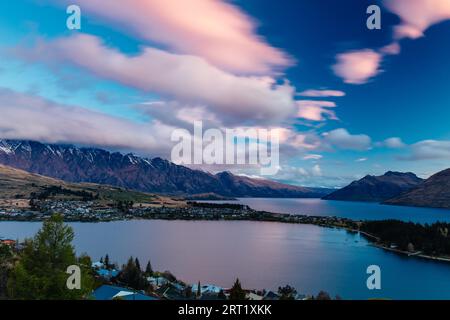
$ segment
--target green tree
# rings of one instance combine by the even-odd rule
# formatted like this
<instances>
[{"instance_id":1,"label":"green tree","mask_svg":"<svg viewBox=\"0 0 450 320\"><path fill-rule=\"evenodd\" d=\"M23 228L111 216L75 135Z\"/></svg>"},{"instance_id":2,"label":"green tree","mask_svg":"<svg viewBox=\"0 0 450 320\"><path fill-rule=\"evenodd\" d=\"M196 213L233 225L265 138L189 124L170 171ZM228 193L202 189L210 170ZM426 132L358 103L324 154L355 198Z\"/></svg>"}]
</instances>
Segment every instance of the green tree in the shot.
<instances>
[{"instance_id":1,"label":"green tree","mask_svg":"<svg viewBox=\"0 0 450 320\"><path fill-rule=\"evenodd\" d=\"M153 271L151 263L151 261L149 260L146 266L145 274L148 276L152 276L153 275Z\"/></svg>"},{"instance_id":2,"label":"green tree","mask_svg":"<svg viewBox=\"0 0 450 320\"><path fill-rule=\"evenodd\" d=\"M128 286L137 290L143 290L147 289L148 285L149 285L142 271L137 267L136 262L131 256L127 263L123 268L122 272L119 276L119 280L124 283Z\"/></svg>"},{"instance_id":3,"label":"green tree","mask_svg":"<svg viewBox=\"0 0 450 320\"><path fill-rule=\"evenodd\" d=\"M23 250L8 282L8 290L10 298L19 299L39 300L66 299L79 299L86 298L92 290L93 280L92 276L89 271L91 265L84 265L85 259L81 265L77 259L72 244L74 233L71 227L64 224L62 215L54 215L48 220L44 222L42 227L38 232L33 239L26 240ZM68 290L66 282L69 276L66 272L67 268L72 265L79 265L81 269L81 289Z\"/></svg>"},{"instance_id":4,"label":"green tree","mask_svg":"<svg viewBox=\"0 0 450 320\"><path fill-rule=\"evenodd\" d=\"M110 259L108 254L106 254L105 257L104 261L104 265L106 269L109 269L110 265Z\"/></svg>"},{"instance_id":5,"label":"green tree","mask_svg":"<svg viewBox=\"0 0 450 320\"><path fill-rule=\"evenodd\" d=\"M280 296L280 300L294 300L297 293L296 289L295 288L290 286L291 285L287 285L284 287L279 287L278 292Z\"/></svg>"},{"instance_id":6,"label":"green tree","mask_svg":"<svg viewBox=\"0 0 450 320\"><path fill-rule=\"evenodd\" d=\"M201 284L199 280L197 287L196 297L199 298L201 295Z\"/></svg>"},{"instance_id":7,"label":"green tree","mask_svg":"<svg viewBox=\"0 0 450 320\"><path fill-rule=\"evenodd\" d=\"M245 300L246 298L246 292L243 290L240 282L237 278L234 284L230 290L230 295L229 299L232 300Z\"/></svg>"},{"instance_id":8,"label":"green tree","mask_svg":"<svg viewBox=\"0 0 450 320\"><path fill-rule=\"evenodd\" d=\"M7 298L7 284L9 276L13 268L14 264L14 256L12 251L10 247L9 246L0 244L0 300L3 299Z\"/></svg>"},{"instance_id":9,"label":"green tree","mask_svg":"<svg viewBox=\"0 0 450 320\"><path fill-rule=\"evenodd\" d=\"M142 271L140 264L140 262L138 258L136 256L135 262L136 268L140 271Z\"/></svg>"},{"instance_id":10,"label":"green tree","mask_svg":"<svg viewBox=\"0 0 450 320\"><path fill-rule=\"evenodd\" d=\"M331 300L331 299L330 295L326 292L324 291L320 291L316 298L316 300Z\"/></svg>"}]
</instances>

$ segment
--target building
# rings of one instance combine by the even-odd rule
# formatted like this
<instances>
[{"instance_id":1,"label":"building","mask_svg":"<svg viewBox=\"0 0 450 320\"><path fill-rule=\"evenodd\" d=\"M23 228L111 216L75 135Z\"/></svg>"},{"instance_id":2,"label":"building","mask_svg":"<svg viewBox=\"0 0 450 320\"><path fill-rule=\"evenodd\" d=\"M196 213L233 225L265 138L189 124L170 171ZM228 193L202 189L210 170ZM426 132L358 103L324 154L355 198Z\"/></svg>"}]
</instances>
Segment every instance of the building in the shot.
<instances>
[{"instance_id":1,"label":"building","mask_svg":"<svg viewBox=\"0 0 450 320\"><path fill-rule=\"evenodd\" d=\"M96 273L103 278L107 280L111 280L110 279L118 276L119 272L118 270L113 269L111 270L103 268L99 268L101 269L96 269Z\"/></svg>"},{"instance_id":2,"label":"building","mask_svg":"<svg viewBox=\"0 0 450 320\"><path fill-rule=\"evenodd\" d=\"M96 289L93 293L93 298L97 300L160 300L156 298L146 295L134 290L127 288L110 285L103 285Z\"/></svg>"},{"instance_id":3,"label":"building","mask_svg":"<svg viewBox=\"0 0 450 320\"><path fill-rule=\"evenodd\" d=\"M201 285L201 294L218 294L222 291L224 291L225 290L221 287L209 284L204 284L206 285ZM192 291L195 295L198 291L198 285L196 284L195 283L192 287Z\"/></svg>"},{"instance_id":4,"label":"building","mask_svg":"<svg viewBox=\"0 0 450 320\"><path fill-rule=\"evenodd\" d=\"M249 301L250 300L256 301L263 300L264 297L255 293L251 292L250 292L248 293L247 293L246 297Z\"/></svg>"},{"instance_id":5,"label":"building","mask_svg":"<svg viewBox=\"0 0 450 320\"><path fill-rule=\"evenodd\" d=\"M92 264L92 268L102 268L104 267L104 263L100 262L93 262Z\"/></svg>"},{"instance_id":6,"label":"building","mask_svg":"<svg viewBox=\"0 0 450 320\"><path fill-rule=\"evenodd\" d=\"M169 280L164 277L148 277L147 280L151 285L158 288L164 286L170 282Z\"/></svg>"},{"instance_id":7,"label":"building","mask_svg":"<svg viewBox=\"0 0 450 320\"><path fill-rule=\"evenodd\" d=\"M280 299L280 295L279 294L272 291L267 291L265 295L264 296L263 300L278 300Z\"/></svg>"},{"instance_id":8,"label":"building","mask_svg":"<svg viewBox=\"0 0 450 320\"><path fill-rule=\"evenodd\" d=\"M0 239L0 244L2 245L11 246L9 247L14 247L16 245L16 241L15 240L7 239Z\"/></svg>"}]
</instances>

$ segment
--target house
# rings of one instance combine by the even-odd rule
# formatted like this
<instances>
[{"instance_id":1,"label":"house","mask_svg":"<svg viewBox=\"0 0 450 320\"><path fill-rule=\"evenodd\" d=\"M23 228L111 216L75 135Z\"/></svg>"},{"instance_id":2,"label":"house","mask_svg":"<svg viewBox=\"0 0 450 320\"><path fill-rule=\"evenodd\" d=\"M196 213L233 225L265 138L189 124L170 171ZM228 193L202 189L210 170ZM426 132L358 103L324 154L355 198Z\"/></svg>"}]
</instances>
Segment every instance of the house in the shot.
<instances>
[{"instance_id":1,"label":"house","mask_svg":"<svg viewBox=\"0 0 450 320\"><path fill-rule=\"evenodd\" d=\"M208 293L215 294L219 294L221 290L222 291L225 290L221 287L209 284L204 284L206 285L201 285L200 292L201 290L201 294L210 294ZM193 293L197 293L198 291L198 285L196 284L195 283L192 287L192 291Z\"/></svg>"},{"instance_id":2,"label":"house","mask_svg":"<svg viewBox=\"0 0 450 320\"><path fill-rule=\"evenodd\" d=\"M299 294L297 293L294 298L296 300L307 300L311 299L311 297L304 294Z\"/></svg>"},{"instance_id":3,"label":"house","mask_svg":"<svg viewBox=\"0 0 450 320\"><path fill-rule=\"evenodd\" d=\"M184 288L182 288L178 286L174 286L171 282L161 287L156 291L158 295L165 298L165 299L172 300L186 300L190 299L185 295Z\"/></svg>"},{"instance_id":4,"label":"house","mask_svg":"<svg viewBox=\"0 0 450 320\"><path fill-rule=\"evenodd\" d=\"M264 296L263 300L279 300L280 297L279 294L276 293L272 291L267 291L265 295Z\"/></svg>"},{"instance_id":5,"label":"house","mask_svg":"<svg viewBox=\"0 0 450 320\"><path fill-rule=\"evenodd\" d=\"M147 280L149 283L150 284L155 287L160 287L164 286L169 283L169 280L163 277L148 277Z\"/></svg>"},{"instance_id":6,"label":"house","mask_svg":"<svg viewBox=\"0 0 450 320\"><path fill-rule=\"evenodd\" d=\"M96 289L93 293L93 298L97 300L158 300L157 298L145 295L135 290L127 288L110 285L103 285Z\"/></svg>"},{"instance_id":7,"label":"house","mask_svg":"<svg viewBox=\"0 0 450 320\"><path fill-rule=\"evenodd\" d=\"M203 294L202 294L200 298L198 299L201 300L211 301L216 300L223 300L227 298L222 298L217 294L208 292Z\"/></svg>"},{"instance_id":8,"label":"house","mask_svg":"<svg viewBox=\"0 0 450 320\"><path fill-rule=\"evenodd\" d=\"M111 280L110 279L118 276L119 272L119 271L114 269L110 270L109 269L99 268L101 269L97 269L96 272L98 275L107 280Z\"/></svg>"},{"instance_id":9,"label":"house","mask_svg":"<svg viewBox=\"0 0 450 320\"><path fill-rule=\"evenodd\" d=\"M250 292L246 294L246 298L249 300L257 301L262 300L263 300L264 297L255 293L251 292Z\"/></svg>"},{"instance_id":10,"label":"house","mask_svg":"<svg viewBox=\"0 0 450 320\"><path fill-rule=\"evenodd\" d=\"M104 266L105 265L101 262L93 262L92 264L92 268L103 268Z\"/></svg>"},{"instance_id":11,"label":"house","mask_svg":"<svg viewBox=\"0 0 450 320\"><path fill-rule=\"evenodd\" d=\"M0 244L2 245L11 246L9 247L14 247L16 245L16 241L15 240L7 239L0 239Z\"/></svg>"}]
</instances>

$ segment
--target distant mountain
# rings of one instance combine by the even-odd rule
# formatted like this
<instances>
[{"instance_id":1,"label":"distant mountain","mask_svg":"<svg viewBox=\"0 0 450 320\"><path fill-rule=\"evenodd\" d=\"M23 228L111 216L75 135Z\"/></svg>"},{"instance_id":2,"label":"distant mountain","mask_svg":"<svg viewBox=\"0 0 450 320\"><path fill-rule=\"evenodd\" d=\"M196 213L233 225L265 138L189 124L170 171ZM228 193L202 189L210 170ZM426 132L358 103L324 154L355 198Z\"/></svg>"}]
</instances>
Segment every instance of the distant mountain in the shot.
<instances>
[{"instance_id":1,"label":"distant mountain","mask_svg":"<svg viewBox=\"0 0 450 320\"><path fill-rule=\"evenodd\" d=\"M229 197L320 197L330 192L326 189L318 189L292 186L264 179L253 179L234 175L228 172L220 173L216 175L174 164L161 158L147 159L131 154L112 153L108 151L96 148L80 148L70 145L54 145L31 141L0 140L0 163L30 172L71 182L88 182L109 185L146 192L183 195L192 194L212 193Z\"/></svg>"},{"instance_id":2,"label":"distant mountain","mask_svg":"<svg viewBox=\"0 0 450 320\"><path fill-rule=\"evenodd\" d=\"M430 177L417 187L395 198L385 201L386 204L398 205L413 206L428 207L445 208L450 209L450 169L446 169Z\"/></svg>"},{"instance_id":3,"label":"distant mountain","mask_svg":"<svg viewBox=\"0 0 450 320\"><path fill-rule=\"evenodd\" d=\"M353 182L349 185L326 196L322 199L331 200L362 201L366 201L381 202L393 198L416 187L424 181L412 173L403 173L390 171L381 176L376 176L368 175L361 179Z\"/></svg>"}]
</instances>

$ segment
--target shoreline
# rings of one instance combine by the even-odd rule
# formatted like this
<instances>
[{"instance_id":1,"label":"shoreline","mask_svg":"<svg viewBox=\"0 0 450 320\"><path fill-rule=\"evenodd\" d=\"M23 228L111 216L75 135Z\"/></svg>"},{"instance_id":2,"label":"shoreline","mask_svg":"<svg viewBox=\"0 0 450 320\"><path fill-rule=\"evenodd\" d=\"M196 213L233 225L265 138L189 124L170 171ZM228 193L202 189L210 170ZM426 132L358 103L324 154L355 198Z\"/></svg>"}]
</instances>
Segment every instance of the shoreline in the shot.
<instances>
[{"instance_id":1,"label":"shoreline","mask_svg":"<svg viewBox=\"0 0 450 320\"><path fill-rule=\"evenodd\" d=\"M397 249L387 247L379 244L373 243L371 243L371 245L377 248L396 253L396 254L405 255L409 257L415 257L420 258L425 260L429 260L443 262L450 263L450 257L441 257L437 256L437 257L426 255L416 252L414 253Z\"/></svg>"},{"instance_id":2,"label":"shoreline","mask_svg":"<svg viewBox=\"0 0 450 320\"><path fill-rule=\"evenodd\" d=\"M232 221L273 222L293 224L315 225L321 227L345 230L352 233L359 233L374 247L399 254L435 261L450 263L450 256L432 256L424 254L420 251L412 252L395 248L395 240L387 240L363 230L365 225L376 221L351 220L353 219L331 216L319 216L301 215L254 210L247 205L222 203L188 202L186 206L176 207L132 207L122 210L116 208L102 209L95 208L91 202L66 201L46 201L42 207L46 210L36 211L15 209L10 211L0 211L0 221L23 222L43 222L62 210L64 222L93 223L137 220L196 221Z\"/></svg>"}]
</instances>

